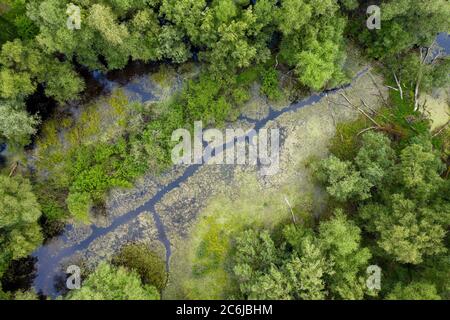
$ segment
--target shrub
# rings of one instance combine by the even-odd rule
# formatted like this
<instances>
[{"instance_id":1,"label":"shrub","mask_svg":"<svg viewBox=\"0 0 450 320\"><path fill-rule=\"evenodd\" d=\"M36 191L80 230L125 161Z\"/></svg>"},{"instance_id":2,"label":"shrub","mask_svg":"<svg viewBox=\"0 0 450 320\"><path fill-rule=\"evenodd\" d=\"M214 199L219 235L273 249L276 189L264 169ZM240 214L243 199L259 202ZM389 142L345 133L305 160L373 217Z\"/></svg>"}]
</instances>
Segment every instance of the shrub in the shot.
<instances>
[{"instance_id":1,"label":"shrub","mask_svg":"<svg viewBox=\"0 0 450 320\"><path fill-rule=\"evenodd\" d=\"M92 206L92 199L88 193L71 193L66 200L68 208L70 212L77 221L84 222L89 222L89 212Z\"/></svg>"},{"instance_id":2,"label":"shrub","mask_svg":"<svg viewBox=\"0 0 450 320\"><path fill-rule=\"evenodd\" d=\"M123 247L118 255L114 257L113 264L125 267L130 270L133 270L138 273L143 284L155 286L160 292L165 288L167 280L167 274L164 262L160 257L143 244L130 244Z\"/></svg>"},{"instance_id":3,"label":"shrub","mask_svg":"<svg viewBox=\"0 0 450 320\"><path fill-rule=\"evenodd\" d=\"M279 87L279 83L278 74L276 70L272 68L271 68L262 72L262 82L261 91L271 100L275 101L280 99L281 97L281 92Z\"/></svg>"}]
</instances>

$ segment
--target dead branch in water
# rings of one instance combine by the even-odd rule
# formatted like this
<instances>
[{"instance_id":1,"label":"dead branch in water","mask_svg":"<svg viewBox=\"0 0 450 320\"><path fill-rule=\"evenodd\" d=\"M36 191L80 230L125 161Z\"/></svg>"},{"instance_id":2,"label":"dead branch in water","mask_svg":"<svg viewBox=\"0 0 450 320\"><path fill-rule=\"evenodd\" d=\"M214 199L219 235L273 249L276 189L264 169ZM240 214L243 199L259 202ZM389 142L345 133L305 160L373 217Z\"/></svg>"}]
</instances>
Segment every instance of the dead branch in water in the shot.
<instances>
[{"instance_id":1,"label":"dead branch in water","mask_svg":"<svg viewBox=\"0 0 450 320\"><path fill-rule=\"evenodd\" d=\"M341 92L340 95L344 97L347 102L353 107L359 111L365 116L373 123L378 127L381 127L374 119L363 110L359 107L353 104L344 93Z\"/></svg>"},{"instance_id":2,"label":"dead branch in water","mask_svg":"<svg viewBox=\"0 0 450 320\"><path fill-rule=\"evenodd\" d=\"M353 104L344 93L340 93L350 105L351 106L355 109L356 109L372 122L375 126L373 126L362 132L358 133L358 135L359 135L366 131L371 130L377 130L386 132L396 136L399 137L403 136L403 133L389 126L383 126L381 125L361 108ZM363 104L365 104L364 100L361 99Z\"/></svg>"},{"instance_id":3,"label":"dead branch in water","mask_svg":"<svg viewBox=\"0 0 450 320\"><path fill-rule=\"evenodd\" d=\"M432 135L433 138L437 136L443 132L450 124L450 120L448 120L447 123L442 126L439 129L436 133Z\"/></svg>"},{"instance_id":4,"label":"dead branch in water","mask_svg":"<svg viewBox=\"0 0 450 320\"><path fill-rule=\"evenodd\" d=\"M364 133L368 131L373 130L379 129L379 127L374 126L370 127L369 127L362 130L356 135L359 136Z\"/></svg>"},{"instance_id":5,"label":"dead branch in water","mask_svg":"<svg viewBox=\"0 0 450 320\"><path fill-rule=\"evenodd\" d=\"M370 71L368 73L373 83L377 89L379 93L378 95L382 100L386 107L389 107L389 105L384 96L374 77Z\"/></svg>"},{"instance_id":6,"label":"dead branch in water","mask_svg":"<svg viewBox=\"0 0 450 320\"><path fill-rule=\"evenodd\" d=\"M9 175L10 179L15 173L18 167L19 163L17 160L13 165L10 171Z\"/></svg>"}]
</instances>

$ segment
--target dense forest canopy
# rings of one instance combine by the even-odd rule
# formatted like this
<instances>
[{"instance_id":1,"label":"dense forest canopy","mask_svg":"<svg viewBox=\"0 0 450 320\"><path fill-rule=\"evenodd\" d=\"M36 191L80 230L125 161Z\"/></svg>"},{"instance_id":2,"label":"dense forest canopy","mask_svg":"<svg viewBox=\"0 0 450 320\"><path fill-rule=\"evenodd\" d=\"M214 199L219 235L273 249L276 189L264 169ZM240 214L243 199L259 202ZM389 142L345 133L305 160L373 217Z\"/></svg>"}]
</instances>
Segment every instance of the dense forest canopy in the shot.
<instances>
[{"instance_id":1,"label":"dense forest canopy","mask_svg":"<svg viewBox=\"0 0 450 320\"><path fill-rule=\"evenodd\" d=\"M450 58L441 55L431 56L436 33L450 31L450 3L446 0L381 0L381 30L366 29L368 1L353 0L1 0L0 7L0 142L18 154L11 167L0 172L0 278L7 273L12 261L26 257L52 233L50 229L69 220L88 224L90 209L103 206L108 191L115 187L128 187L149 169L162 170L170 165L170 136L173 130L200 120L220 126L238 116L240 107L248 100L250 83L261 81L261 90L271 101L281 97L278 83L280 70L293 75L296 89L303 92L315 92L335 87L349 80L344 68L349 44L358 48L385 76L386 82L394 91L377 119L376 132L356 133L351 126L342 129L331 147L333 155L315 164L315 177L328 193L330 219L301 226L286 223L276 231L247 228L239 233L230 252L230 275L237 288L228 296L249 299L359 299L370 297L397 299L449 299L449 279L448 232L450 223L449 132L445 127L432 135L429 122L420 113L420 95L438 87L448 87ZM119 134L103 141L87 144L81 134L86 128L70 123L75 142L69 151L55 153L43 171L50 174L44 179L18 165L27 161L21 152L39 137L38 147L50 149L63 123L42 118L42 112L33 112L29 102L34 95L44 95L54 105L61 106L82 98L86 89L86 72L121 70L132 61L178 65L191 61L201 64L202 70L197 78L188 80L179 94L158 113L113 96L119 114L122 107L132 111L121 119ZM156 255L138 246L123 249L110 264L102 263L88 278L82 290L69 294L67 299L159 299L167 280L163 264ZM365 268L374 261L388 270L386 289L381 292L367 292L363 278ZM67 24L74 12L67 9L74 5L80 9L80 28L69 28ZM37 297L31 292L1 292L0 297L31 299ZM90 110L85 109L84 118L90 118Z\"/></svg>"}]
</instances>

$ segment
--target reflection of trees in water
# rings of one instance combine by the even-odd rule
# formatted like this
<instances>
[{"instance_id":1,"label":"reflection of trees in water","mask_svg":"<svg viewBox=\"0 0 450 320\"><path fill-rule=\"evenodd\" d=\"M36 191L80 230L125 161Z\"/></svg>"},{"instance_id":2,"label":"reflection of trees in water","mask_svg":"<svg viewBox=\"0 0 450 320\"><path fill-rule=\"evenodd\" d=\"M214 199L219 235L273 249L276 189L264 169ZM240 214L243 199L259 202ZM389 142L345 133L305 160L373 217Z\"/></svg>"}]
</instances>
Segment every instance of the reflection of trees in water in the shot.
<instances>
[{"instance_id":1,"label":"reflection of trees in water","mask_svg":"<svg viewBox=\"0 0 450 320\"><path fill-rule=\"evenodd\" d=\"M42 229L44 236L44 245L48 243L54 238L58 236L63 234L65 225L65 222L59 220L49 219L44 215L42 215L39 222L42 227Z\"/></svg>"},{"instance_id":2,"label":"reflection of trees in water","mask_svg":"<svg viewBox=\"0 0 450 320\"><path fill-rule=\"evenodd\" d=\"M50 281L50 283L53 283L55 290L55 292L58 292L60 296L61 295L66 295L69 291L66 284L67 279L70 275L63 272L60 272L54 276L53 281Z\"/></svg>"},{"instance_id":3,"label":"reflection of trees in water","mask_svg":"<svg viewBox=\"0 0 450 320\"><path fill-rule=\"evenodd\" d=\"M18 290L25 291L29 290L33 283L35 277L36 271L35 265L38 258L29 256L17 260L13 260L4 274L2 278L2 285L4 290L13 292Z\"/></svg>"},{"instance_id":4,"label":"reflection of trees in water","mask_svg":"<svg viewBox=\"0 0 450 320\"><path fill-rule=\"evenodd\" d=\"M6 165L6 158L2 155L0 155L0 169L4 168Z\"/></svg>"}]
</instances>

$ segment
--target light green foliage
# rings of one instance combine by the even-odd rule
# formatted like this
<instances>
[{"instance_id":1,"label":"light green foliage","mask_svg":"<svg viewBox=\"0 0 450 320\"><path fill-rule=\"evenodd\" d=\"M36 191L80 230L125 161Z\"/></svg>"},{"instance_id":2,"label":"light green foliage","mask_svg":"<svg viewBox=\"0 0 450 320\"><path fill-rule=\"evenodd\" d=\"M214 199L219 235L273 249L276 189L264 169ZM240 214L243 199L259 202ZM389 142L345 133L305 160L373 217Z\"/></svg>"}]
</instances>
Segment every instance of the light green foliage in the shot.
<instances>
[{"instance_id":1,"label":"light green foliage","mask_svg":"<svg viewBox=\"0 0 450 320\"><path fill-rule=\"evenodd\" d=\"M287 262L285 267L288 280L292 287L298 298L304 300L318 300L325 299L327 295L327 291L325 289L325 281L324 276L327 274L331 275L335 272L332 269L332 263L325 258L322 250L315 240L307 236L301 239L300 246L295 248L301 253L301 257L295 256L291 257L291 261ZM294 231L291 225L285 228L286 230Z\"/></svg>"},{"instance_id":2,"label":"light green foliage","mask_svg":"<svg viewBox=\"0 0 450 320\"><path fill-rule=\"evenodd\" d=\"M249 299L290 299L290 289L288 281L280 271L277 266L280 262L280 257L278 256L277 249L269 233L266 230L259 234L255 231L249 230L244 232L236 241L236 253L234 257L236 261L235 265L233 269L239 284L240 291L243 296Z\"/></svg>"},{"instance_id":3,"label":"light green foliage","mask_svg":"<svg viewBox=\"0 0 450 320\"><path fill-rule=\"evenodd\" d=\"M319 237L324 250L328 253L333 264L334 275L328 277L328 282L330 290L334 297L338 297L341 299L362 299L366 288L365 280L361 271L366 269L368 262L371 257L370 251L366 248L361 248L361 232L358 226L348 219L343 213L338 211L333 219L321 223L319 227Z\"/></svg>"},{"instance_id":4,"label":"light green foliage","mask_svg":"<svg viewBox=\"0 0 450 320\"><path fill-rule=\"evenodd\" d=\"M167 273L165 269L166 267L163 260L157 254L152 251L144 244L130 244L124 246L121 250L118 255L114 257L113 262L114 265L122 266L130 270L136 271L139 275L143 284L153 286L157 288L160 293L165 288L167 280Z\"/></svg>"},{"instance_id":5,"label":"light green foliage","mask_svg":"<svg viewBox=\"0 0 450 320\"><path fill-rule=\"evenodd\" d=\"M444 252L444 248L442 242L445 235L445 231L439 220L439 214L448 219L449 209L448 205L441 207L444 211L440 212L432 207L428 208L419 206L414 200L406 199L404 195L400 194L394 194L388 198L388 205L372 204L362 207L360 212L362 218L368 221L368 228L376 231L379 235L378 245L399 262L417 264L422 262L424 255L433 255Z\"/></svg>"},{"instance_id":6,"label":"light green foliage","mask_svg":"<svg viewBox=\"0 0 450 320\"><path fill-rule=\"evenodd\" d=\"M388 300L441 300L441 297L437 294L437 290L433 284L420 282L413 282L407 285L398 284L394 289L387 297Z\"/></svg>"},{"instance_id":7,"label":"light green foliage","mask_svg":"<svg viewBox=\"0 0 450 320\"><path fill-rule=\"evenodd\" d=\"M81 193L75 192L69 194L66 200L67 207L72 216L78 221L86 223L89 223L90 219L89 218L89 214L92 207L92 201L91 196L87 193Z\"/></svg>"},{"instance_id":8,"label":"light green foliage","mask_svg":"<svg viewBox=\"0 0 450 320\"><path fill-rule=\"evenodd\" d=\"M344 57L343 48L343 33L345 25L345 18L341 17L338 6L335 1L301 0L286 0L281 2L281 7L278 12L279 28L284 36L281 45L281 54L288 64L295 67L295 71L301 83L315 90L318 90L326 86L328 82L334 78L338 82L342 80L342 73L340 69L340 65Z\"/></svg>"},{"instance_id":9,"label":"light green foliage","mask_svg":"<svg viewBox=\"0 0 450 320\"><path fill-rule=\"evenodd\" d=\"M81 222L89 223L89 209L103 204L107 192L115 187L130 187L133 181L147 169L147 165L141 154L135 152L136 134L140 133L142 128L141 113L137 110L142 107L135 103L129 103L122 91L114 91L108 99L101 100L96 104L88 106L83 110L76 121L71 118L53 119L44 124L41 135L37 142L37 164L39 183L38 194L45 216L53 220L60 219L70 216ZM46 172L52 173L47 176ZM128 135L127 139L122 137Z\"/></svg>"},{"instance_id":10,"label":"light green foliage","mask_svg":"<svg viewBox=\"0 0 450 320\"><path fill-rule=\"evenodd\" d=\"M106 192L115 187L131 187L131 181L143 173L144 168L129 155L128 148L126 141L122 139L113 145L105 144L99 144L87 147L81 146L73 156L73 160L70 171L70 193L67 202L70 212L76 217L84 221L88 216L88 211L92 203L99 204L103 203Z\"/></svg>"},{"instance_id":11,"label":"light green foliage","mask_svg":"<svg viewBox=\"0 0 450 320\"><path fill-rule=\"evenodd\" d=\"M361 209L361 214L364 219L370 221L369 226L380 233L380 240L379 245L387 252L391 254L400 262L417 264L422 262L424 255L435 255L444 251L443 242L445 235L445 228L450 224L450 203L444 199L444 181L439 175L443 170L441 161L432 149L430 142L423 142L419 141L408 146L401 151L399 164L396 169L394 178L399 187L387 194L383 205L373 203Z\"/></svg>"},{"instance_id":12,"label":"light green foliage","mask_svg":"<svg viewBox=\"0 0 450 320\"><path fill-rule=\"evenodd\" d=\"M21 72L14 73L13 71L6 69L0 69L0 97L7 99L22 98L27 95L32 93L35 89L31 81L30 77L27 73Z\"/></svg>"},{"instance_id":13,"label":"light green foliage","mask_svg":"<svg viewBox=\"0 0 450 320\"><path fill-rule=\"evenodd\" d=\"M44 53L31 42L23 42L17 39L12 42L8 42L4 44L0 53L0 97L7 99L21 99L34 92L38 83L45 83L46 95L53 97L60 102L77 97L78 93L83 90L84 84L77 74L73 71L73 67L68 63L59 62L58 60Z\"/></svg>"},{"instance_id":14,"label":"light green foliage","mask_svg":"<svg viewBox=\"0 0 450 320\"><path fill-rule=\"evenodd\" d=\"M363 178L360 172L356 170L356 169L352 163L348 161L343 161L332 155L328 158L320 162L319 166L316 169L316 175L319 181L325 184L327 191L332 197L341 202L344 202L350 200L364 200L370 198L370 189L373 185L367 179Z\"/></svg>"},{"instance_id":15,"label":"light green foliage","mask_svg":"<svg viewBox=\"0 0 450 320\"><path fill-rule=\"evenodd\" d=\"M247 9L239 8L235 2L230 0L224 1L214 1L211 10L207 11L200 29L207 31L200 35L201 42L209 47L210 51L204 52L203 57L210 63L212 71L218 74L223 73L228 73L239 68L248 67L252 61L263 61L268 58L268 51L264 46L260 46L257 42L253 43L246 35L252 33L257 40L260 31L263 25L257 23L257 19L251 8Z\"/></svg>"},{"instance_id":16,"label":"light green foliage","mask_svg":"<svg viewBox=\"0 0 450 320\"><path fill-rule=\"evenodd\" d=\"M37 294L32 290L28 290L30 291L18 291L14 293L14 300L24 301L39 300L39 298Z\"/></svg>"},{"instance_id":17,"label":"light green foliage","mask_svg":"<svg viewBox=\"0 0 450 320\"><path fill-rule=\"evenodd\" d=\"M444 169L444 167L438 154L433 149L430 141L425 139L423 141L419 140L416 141L402 150L400 156L401 165L399 166L397 175L404 186L406 192L419 200L428 200L442 188L444 182L440 175Z\"/></svg>"},{"instance_id":18,"label":"light green foliage","mask_svg":"<svg viewBox=\"0 0 450 320\"><path fill-rule=\"evenodd\" d=\"M237 106L242 105L249 97L246 87L238 87L233 84L237 82L236 77L225 80L221 79L215 79L211 76L201 72L198 78L188 80L181 93L168 102L161 105L163 112L159 114L150 113L149 115L152 119L146 126L139 140L134 146L137 153L149 160L149 167L159 170L172 164L171 159L171 151L175 143L171 141L171 137L174 130L181 128L192 129L195 121L202 121L205 126L210 125L223 126L226 121L236 119L238 112Z\"/></svg>"},{"instance_id":19,"label":"light green foliage","mask_svg":"<svg viewBox=\"0 0 450 320\"><path fill-rule=\"evenodd\" d=\"M41 215L40 207L35 196L32 191L29 181L20 177L9 177L0 175L0 259L0 276L4 271L10 261L24 257L31 253L42 241L42 237L38 221Z\"/></svg>"},{"instance_id":20,"label":"light green foliage","mask_svg":"<svg viewBox=\"0 0 450 320\"><path fill-rule=\"evenodd\" d=\"M261 232L252 230L244 231L236 240L236 251L233 255L234 263L233 269L239 288L240 297L248 299L325 299L329 298L342 299L362 299L366 290L363 272L367 266L371 255L367 248L361 248L361 242L360 229L339 212L332 219L321 223L317 234L312 230L300 226L288 225L284 227L283 236L283 241L274 242L273 238L265 229Z\"/></svg>"},{"instance_id":21,"label":"light green foliage","mask_svg":"<svg viewBox=\"0 0 450 320\"><path fill-rule=\"evenodd\" d=\"M280 99L282 95L279 86L278 72L274 69L269 69L264 71L262 74L262 82L261 91L265 94L266 94L269 99L273 101L276 101Z\"/></svg>"},{"instance_id":22,"label":"light green foliage","mask_svg":"<svg viewBox=\"0 0 450 320\"><path fill-rule=\"evenodd\" d=\"M31 116L27 113L23 104L24 103L18 103L14 101L0 101L0 139L5 139L11 143L15 143L20 145L24 145L29 141L29 137L36 132L36 126L39 122L37 117Z\"/></svg>"},{"instance_id":23,"label":"light green foliage","mask_svg":"<svg viewBox=\"0 0 450 320\"><path fill-rule=\"evenodd\" d=\"M82 284L81 289L72 291L64 298L70 300L156 300L160 299L157 289L153 286L143 285L137 273L133 271L129 271L122 267L114 267L106 263L101 263L93 273L89 275L87 279Z\"/></svg>"},{"instance_id":24,"label":"light green foliage","mask_svg":"<svg viewBox=\"0 0 450 320\"><path fill-rule=\"evenodd\" d=\"M133 59L137 59L145 61L158 60L162 58L162 54L161 50L158 50L158 35L161 29L159 25L156 13L153 10L145 9L136 13L136 14L130 23L130 52Z\"/></svg>"},{"instance_id":25,"label":"light green foliage","mask_svg":"<svg viewBox=\"0 0 450 320\"><path fill-rule=\"evenodd\" d=\"M182 104L186 106L184 111L186 119L189 123L193 123L194 121L203 120L208 124L215 122L221 125L226 120L231 111L231 106L220 93L221 93L225 84L220 81L216 81L207 76L203 75L199 79L198 81L190 81L187 86L186 90L182 96Z\"/></svg>"}]
</instances>

